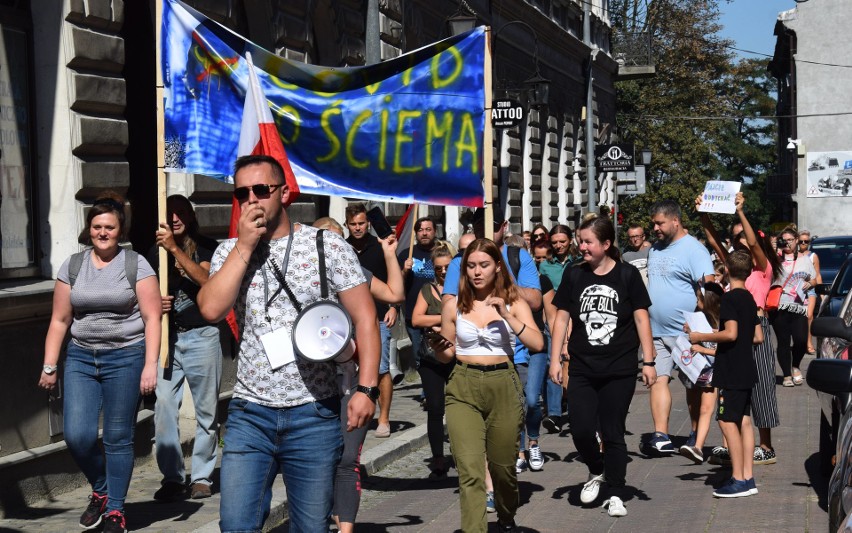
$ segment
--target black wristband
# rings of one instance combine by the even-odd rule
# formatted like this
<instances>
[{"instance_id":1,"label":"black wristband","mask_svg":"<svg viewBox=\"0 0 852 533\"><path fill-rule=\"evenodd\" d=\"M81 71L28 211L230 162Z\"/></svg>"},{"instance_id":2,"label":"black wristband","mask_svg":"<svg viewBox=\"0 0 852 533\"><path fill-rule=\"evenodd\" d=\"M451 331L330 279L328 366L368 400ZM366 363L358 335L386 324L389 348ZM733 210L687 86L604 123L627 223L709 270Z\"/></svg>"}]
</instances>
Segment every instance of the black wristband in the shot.
<instances>
[{"instance_id":1,"label":"black wristband","mask_svg":"<svg viewBox=\"0 0 852 533\"><path fill-rule=\"evenodd\" d=\"M649 361L651 362L643 361L643 364L644 366L655 367L656 363L655 361Z\"/></svg>"},{"instance_id":2,"label":"black wristband","mask_svg":"<svg viewBox=\"0 0 852 533\"><path fill-rule=\"evenodd\" d=\"M520 337L520 336L525 330L527 326L525 325L527 324L523 324L523 326L520 331L516 333L516 337Z\"/></svg>"}]
</instances>

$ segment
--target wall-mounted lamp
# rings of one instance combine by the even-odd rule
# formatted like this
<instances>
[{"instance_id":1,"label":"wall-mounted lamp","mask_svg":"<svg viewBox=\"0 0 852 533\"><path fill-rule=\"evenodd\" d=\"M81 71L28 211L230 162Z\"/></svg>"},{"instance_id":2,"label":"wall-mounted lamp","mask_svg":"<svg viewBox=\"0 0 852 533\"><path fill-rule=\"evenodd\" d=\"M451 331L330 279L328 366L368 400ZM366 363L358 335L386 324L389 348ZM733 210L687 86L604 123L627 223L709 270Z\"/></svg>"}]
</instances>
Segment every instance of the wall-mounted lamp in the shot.
<instances>
[{"instance_id":1,"label":"wall-mounted lamp","mask_svg":"<svg viewBox=\"0 0 852 533\"><path fill-rule=\"evenodd\" d=\"M514 20L508 22L495 31L492 38L493 44L492 49L492 53L496 58L497 37L507 27L513 25L520 25L526 28L530 32L534 39L533 57L535 69L534 75L522 83L527 88L528 102L531 107L540 107L547 104L549 97L549 89L550 81L542 76L539 69L538 40L537 34L533 28L525 22L518 20Z\"/></svg>"},{"instance_id":2,"label":"wall-mounted lamp","mask_svg":"<svg viewBox=\"0 0 852 533\"><path fill-rule=\"evenodd\" d=\"M641 156L642 164L646 166L650 165L652 157L652 151L646 148L641 151Z\"/></svg>"},{"instance_id":3,"label":"wall-mounted lamp","mask_svg":"<svg viewBox=\"0 0 852 533\"><path fill-rule=\"evenodd\" d=\"M788 142L786 148L790 151L795 151L800 145L802 141L799 139L788 138Z\"/></svg>"}]
</instances>

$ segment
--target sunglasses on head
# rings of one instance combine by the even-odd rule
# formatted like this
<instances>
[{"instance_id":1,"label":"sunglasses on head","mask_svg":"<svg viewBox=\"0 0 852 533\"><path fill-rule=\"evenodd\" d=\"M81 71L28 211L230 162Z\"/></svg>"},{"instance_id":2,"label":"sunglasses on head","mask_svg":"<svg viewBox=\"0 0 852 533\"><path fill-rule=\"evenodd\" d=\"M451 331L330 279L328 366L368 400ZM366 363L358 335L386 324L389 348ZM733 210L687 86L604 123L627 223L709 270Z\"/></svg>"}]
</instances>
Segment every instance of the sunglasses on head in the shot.
<instances>
[{"instance_id":1,"label":"sunglasses on head","mask_svg":"<svg viewBox=\"0 0 852 533\"><path fill-rule=\"evenodd\" d=\"M256 185L234 188L233 195L236 200L241 202L247 200L249 197L249 191L251 190L257 198L267 198L278 188L282 186L282 184L254 184Z\"/></svg>"}]
</instances>

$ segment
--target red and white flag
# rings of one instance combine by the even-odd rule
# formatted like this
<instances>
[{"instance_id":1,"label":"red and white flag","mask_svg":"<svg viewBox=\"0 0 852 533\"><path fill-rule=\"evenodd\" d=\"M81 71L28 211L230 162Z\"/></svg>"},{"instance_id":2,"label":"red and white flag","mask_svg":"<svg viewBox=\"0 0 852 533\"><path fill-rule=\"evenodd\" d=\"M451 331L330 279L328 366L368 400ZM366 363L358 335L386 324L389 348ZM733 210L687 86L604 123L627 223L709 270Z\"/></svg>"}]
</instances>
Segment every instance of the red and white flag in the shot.
<instances>
[{"instance_id":1,"label":"red and white flag","mask_svg":"<svg viewBox=\"0 0 852 533\"><path fill-rule=\"evenodd\" d=\"M285 150L263 90L258 81L250 53L246 52L249 77L249 83L247 88L238 147L238 156L255 155L268 155L276 159L284 170L285 181L290 192L287 205L293 202L299 193L299 186L288 160ZM240 207L237 201L233 198L231 218L229 228L228 237L233 238L237 236L237 229L240 216ZM233 311L225 317L235 337L239 339L239 331Z\"/></svg>"},{"instance_id":2,"label":"red and white flag","mask_svg":"<svg viewBox=\"0 0 852 533\"><path fill-rule=\"evenodd\" d=\"M415 238L414 225L417 218L417 204L411 204L399 220L395 228L396 237L400 247L409 247L410 255L413 248L413 243Z\"/></svg>"}]
</instances>

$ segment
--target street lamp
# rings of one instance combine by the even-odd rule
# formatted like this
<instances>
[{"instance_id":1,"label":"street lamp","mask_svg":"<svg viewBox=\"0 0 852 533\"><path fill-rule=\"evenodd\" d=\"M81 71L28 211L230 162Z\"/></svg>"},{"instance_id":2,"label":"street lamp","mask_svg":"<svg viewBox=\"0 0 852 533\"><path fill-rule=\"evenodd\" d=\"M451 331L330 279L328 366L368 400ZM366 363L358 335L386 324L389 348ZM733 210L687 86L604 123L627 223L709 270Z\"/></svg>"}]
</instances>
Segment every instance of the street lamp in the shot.
<instances>
[{"instance_id":1,"label":"street lamp","mask_svg":"<svg viewBox=\"0 0 852 533\"><path fill-rule=\"evenodd\" d=\"M456 12L445 20L448 32L452 36L463 34L473 29L476 25L477 17L466 9L466 3L462 0L459 4Z\"/></svg>"},{"instance_id":2,"label":"street lamp","mask_svg":"<svg viewBox=\"0 0 852 533\"><path fill-rule=\"evenodd\" d=\"M645 148L641 151L641 155L642 163L645 166L649 166L651 162L652 156L652 152L649 148Z\"/></svg>"},{"instance_id":3,"label":"street lamp","mask_svg":"<svg viewBox=\"0 0 852 533\"><path fill-rule=\"evenodd\" d=\"M533 75L522 83L527 89L528 102L530 106L536 108L547 104L549 97L549 89L550 81L541 75L539 66L538 43L537 33L530 25L523 21L515 20L506 23L493 33L492 42L492 56L496 56L497 38L502 31L509 26L517 24L522 26L529 30L534 39L534 44L533 55L535 71Z\"/></svg>"}]
</instances>

